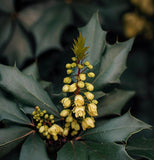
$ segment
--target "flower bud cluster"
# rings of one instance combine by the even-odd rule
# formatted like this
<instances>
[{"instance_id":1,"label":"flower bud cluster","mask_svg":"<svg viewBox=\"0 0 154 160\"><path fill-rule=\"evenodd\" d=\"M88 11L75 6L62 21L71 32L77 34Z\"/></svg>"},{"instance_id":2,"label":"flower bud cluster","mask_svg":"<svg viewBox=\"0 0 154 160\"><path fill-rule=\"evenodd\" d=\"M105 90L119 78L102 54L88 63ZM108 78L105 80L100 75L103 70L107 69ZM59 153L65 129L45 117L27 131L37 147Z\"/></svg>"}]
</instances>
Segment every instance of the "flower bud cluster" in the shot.
<instances>
[{"instance_id":1,"label":"flower bud cluster","mask_svg":"<svg viewBox=\"0 0 154 160\"><path fill-rule=\"evenodd\" d=\"M58 135L62 136L63 135L63 131L62 127L58 126L60 125L55 124L54 119L54 115L50 114L52 115L47 114L46 110L41 111L39 107L37 106L36 105L35 109L32 114L36 124L36 128L38 129L39 133L43 135L47 139L54 139L52 140L57 141L58 139Z\"/></svg>"},{"instance_id":2,"label":"flower bud cluster","mask_svg":"<svg viewBox=\"0 0 154 160\"><path fill-rule=\"evenodd\" d=\"M77 40L73 46L73 50L76 56L72 58L73 63L70 63L66 64L66 67L68 76L64 78L63 83L64 81L64 87L63 85L62 91L69 94L69 96L71 92L73 94L69 97L64 97L61 101L62 104L64 108L65 109L61 111L60 116L64 118L65 122L65 128L64 128L66 137L70 132L72 136L76 135L81 129L82 128L84 130L92 128L96 127L95 126L95 122L94 117L98 115L97 110L97 105L98 101L94 99L94 95L92 92L94 89L94 85L86 81L87 77L91 78L95 78L95 74L91 71L93 68L89 61L84 61L85 56L85 52L81 52L85 49L84 45L85 41L80 32L80 34ZM79 52L83 54L84 55L79 54ZM87 71L86 73L84 72Z\"/></svg>"}]
</instances>

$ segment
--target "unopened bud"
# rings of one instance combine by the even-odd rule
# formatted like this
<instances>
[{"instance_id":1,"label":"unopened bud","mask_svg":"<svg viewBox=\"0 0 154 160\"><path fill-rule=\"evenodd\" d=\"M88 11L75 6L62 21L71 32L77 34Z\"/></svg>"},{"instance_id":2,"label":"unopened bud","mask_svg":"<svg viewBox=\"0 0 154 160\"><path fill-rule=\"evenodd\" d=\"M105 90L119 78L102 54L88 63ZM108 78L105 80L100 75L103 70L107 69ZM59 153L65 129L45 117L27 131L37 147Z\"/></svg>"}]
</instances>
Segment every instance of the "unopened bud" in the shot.
<instances>
[{"instance_id":1,"label":"unopened bud","mask_svg":"<svg viewBox=\"0 0 154 160\"><path fill-rule=\"evenodd\" d=\"M93 100L94 98L94 94L93 94L89 92L85 92L84 94L88 100Z\"/></svg>"},{"instance_id":2,"label":"unopened bud","mask_svg":"<svg viewBox=\"0 0 154 160\"><path fill-rule=\"evenodd\" d=\"M89 75L87 76L91 78L95 77L95 74L92 72L90 72L86 75Z\"/></svg>"},{"instance_id":3,"label":"unopened bud","mask_svg":"<svg viewBox=\"0 0 154 160\"><path fill-rule=\"evenodd\" d=\"M91 64L87 61L85 61L84 64L86 66L90 65Z\"/></svg>"},{"instance_id":4,"label":"unopened bud","mask_svg":"<svg viewBox=\"0 0 154 160\"><path fill-rule=\"evenodd\" d=\"M67 124L68 123L71 123L73 121L73 117L72 116L68 116L66 119Z\"/></svg>"},{"instance_id":5,"label":"unopened bud","mask_svg":"<svg viewBox=\"0 0 154 160\"><path fill-rule=\"evenodd\" d=\"M69 77L65 77L63 81L65 83L69 83L67 84L71 83L72 79Z\"/></svg>"},{"instance_id":6,"label":"unopened bud","mask_svg":"<svg viewBox=\"0 0 154 160\"><path fill-rule=\"evenodd\" d=\"M85 85L83 81L79 81L77 84L79 88L84 88Z\"/></svg>"},{"instance_id":7,"label":"unopened bud","mask_svg":"<svg viewBox=\"0 0 154 160\"><path fill-rule=\"evenodd\" d=\"M90 83L85 83L86 85L87 90L92 91L94 90L94 86Z\"/></svg>"},{"instance_id":8,"label":"unopened bud","mask_svg":"<svg viewBox=\"0 0 154 160\"><path fill-rule=\"evenodd\" d=\"M74 71L72 69L68 69L67 72L67 74L70 74Z\"/></svg>"},{"instance_id":9,"label":"unopened bud","mask_svg":"<svg viewBox=\"0 0 154 160\"><path fill-rule=\"evenodd\" d=\"M67 69L70 69L71 68L71 64L67 63L66 66Z\"/></svg>"},{"instance_id":10,"label":"unopened bud","mask_svg":"<svg viewBox=\"0 0 154 160\"><path fill-rule=\"evenodd\" d=\"M76 83L72 83L74 84L71 84L69 88L69 92L74 92L77 88Z\"/></svg>"},{"instance_id":11,"label":"unopened bud","mask_svg":"<svg viewBox=\"0 0 154 160\"><path fill-rule=\"evenodd\" d=\"M80 80L85 81L86 79L86 74L81 73L80 75L79 73L79 78Z\"/></svg>"},{"instance_id":12,"label":"unopened bud","mask_svg":"<svg viewBox=\"0 0 154 160\"><path fill-rule=\"evenodd\" d=\"M72 57L72 61L76 61L78 59L76 57Z\"/></svg>"},{"instance_id":13,"label":"unopened bud","mask_svg":"<svg viewBox=\"0 0 154 160\"><path fill-rule=\"evenodd\" d=\"M90 69L93 69L93 66L91 65L86 66Z\"/></svg>"},{"instance_id":14,"label":"unopened bud","mask_svg":"<svg viewBox=\"0 0 154 160\"><path fill-rule=\"evenodd\" d=\"M60 112L60 116L63 117L65 117L69 115L70 111L68 108L67 110L63 110Z\"/></svg>"},{"instance_id":15,"label":"unopened bud","mask_svg":"<svg viewBox=\"0 0 154 160\"><path fill-rule=\"evenodd\" d=\"M69 91L69 87L71 86L67 85L64 85L62 89L63 92L68 92Z\"/></svg>"},{"instance_id":16,"label":"unopened bud","mask_svg":"<svg viewBox=\"0 0 154 160\"><path fill-rule=\"evenodd\" d=\"M71 105L71 99L66 97L67 98L63 98L61 101L62 105L63 103L64 108L69 108Z\"/></svg>"}]
</instances>

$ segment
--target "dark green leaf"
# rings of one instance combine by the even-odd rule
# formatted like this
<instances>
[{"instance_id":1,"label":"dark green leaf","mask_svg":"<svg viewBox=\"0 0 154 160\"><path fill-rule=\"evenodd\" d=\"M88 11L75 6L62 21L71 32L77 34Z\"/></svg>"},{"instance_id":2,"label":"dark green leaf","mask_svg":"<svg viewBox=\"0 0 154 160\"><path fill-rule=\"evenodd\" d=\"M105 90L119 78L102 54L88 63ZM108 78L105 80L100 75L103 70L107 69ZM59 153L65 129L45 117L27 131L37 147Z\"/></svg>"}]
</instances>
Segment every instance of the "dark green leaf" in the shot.
<instances>
[{"instance_id":1,"label":"dark green leaf","mask_svg":"<svg viewBox=\"0 0 154 160\"><path fill-rule=\"evenodd\" d=\"M57 160L94 160L132 160L132 158L130 158L125 150L125 149L122 145L118 145L113 143L107 143L103 142L102 144L92 142L84 141L71 141L64 145L60 151L59 150Z\"/></svg>"},{"instance_id":2,"label":"dark green leaf","mask_svg":"<svg viewBox=\"0 0 154 160\"><path fill-rule=\"evenodd\" d=\"M99 63L100 61L100 59L105 48L105 44L106 32L102 30L101 26L99 22L98 13L95 13L88 24L84 27L80 28L79 30L86 39L85 44L85 46L89 46L87 58L86 56L86 60L87 60L93 65L95 65Z\"/></svg>"},{"instance_id":3,"label":"dark green leaf","mask_svg":"<svg viewBox=\"0 0 154 160\"><path fill-rule=\"evenodd\" d=\"M0 14L0 48L4 46L2 45L6 45L7 41L11 39L10 38L12 31L12 24L10 20L10 16L3 16L5 15L1 16Z\"/></svg>"},{"instance_id":4,"label":"dark green leaf","mask_svg":"<svg viewBox=\"0 0 154 160\"><path fill-rule=\"evenodd\" d=\"M89 156L88 160L133 160L127 153L125 150L124 146L115 144L113 143L108 143L104 142L101 144L96 143L92 142L86 142L85 140L85 145L87 146L88 150L88 158Z\"/></svg>"},{"instance_id":5,"label":"dark green leaf","mask_svg":"<svg viewBox=\"0 0 154 160\"><path fill-rule=\"evenodd\" d=\"M105 52L102 58L101 65L99 73L96 77L94 81L93 82L95 86L96 89L100 89L103 86L107 84L114 83L120 83L120 77L122 73L123 73L126 68L126 62L128 54L131 49L132 45L134 41L134 39L131 39L125 42L119 43L112 45L107 44L107 47Z\"/></svg>"},{"instance_id":6,"label":"dark green leaf","mask_svg":"<svg viewBox=\"0 0 154 160\"><path fill-rule=\"evenodd\" d=\"M9 67L4 65L0 65L0 87L1 87L12 94L13 95L22 103L29 106L36 107L34 106L39 106L39 107L47 110L48 112L53 114L59 116L58 111L56 107L53 103L48 95L42 88L39 83L32 78L32 77L25 75L19 71L16 67Z\"/></svg>"},{"instance_id":7,"label":"dark green leaf","mask_svg":"<svg viewBox=\"0 0 154 160\"><path fill-rule=\"evenodd\" d=\"M53 7L47 9L37 22L32 28L32 33L33 31L36 41L37 45L37 49L36 54L37 56L41 54L43 52L54 47L55 48L61 48L60 43L60 38L63 31L65 27L71 23L71 11L68 5L64 4L58 4L54 6L51 6Z\"/></svg>"},{"instance_id":8,"label":"dark green leaf","mask_svg":"<svg viewBox=\"0 0 154 160\"><path fill-rule=\"evenodd\" d=\"M99 113L98 117L99 117L112 114L120 114L123 107L127 102L135 93L134 91L129 91L117 89L115 89L115 90L107 95L103 98L101 100L98 104L98 115Z\"/></svg>"},{"instance_id":9,"label":"dark green leaf","mask_svg":"<svg viewBox=\"0 0 154 160\"><path fill-rule=\"evenodd\" d=\"M14 103L14 102L7 99L3 96L0 93L0 121L5 119L6 120L10 120L17 123L26 124L30 124L30 120L27 117L27 116L22 113L17 105L17 104Z\"/></svg>"},{"instance_id":10,"label":"dark green leaf","mask_svg":"<svg viewBox=\"0 0 154 160\"><path fill-rule=\"evenodd\" d=\"M77 141L73 141L66 143L62 148L62 150L61 148L59 152L58 150L57 159L58 160L88 160L88 156L86 150L86 146L83 144Z\"/></svg>"},{"instance_id":11,"label":"dark green leaf","mask_svg":"<svg viewBox=\"0 0 154 160\"><path fill-rule=\"evenodd\" d=\"M46 146L44 142L39 136L38 134L33 134L35 135L30 135L26 140L22 146L20 156L20 160L49 160L46 150Z\"/></svg>"},{"instance_id":12,"label":"dark green leaf","mask_svg":"<svg viewBox=\"0 0 154 160\"><path fill-rule=\"evenodd\" d=\"M138 132L144 129L149 129L151 126L141 121L130 115L130 113L126 113L126 114L120 117L116 118L115 118L111 120L106 121L103 125L96 128L95 128L88 130L84 133L83 133L81 137L85 139L93 140L99 142L112 142L123 141L127 141L129 137L133 134Z\"/></svg>"},{"instance_id":13,"label":"dark green leaf","mask_svg":"<svg viewBox=\"0 0 154 160\"><path fill-rule=\"evenodd\" d=\"M38 80L40 76L39 77L39 72L37 63L36 62L34 63L23 70L23 73L27 75L31 76L36 80Z\"/></svg>"},{"instance_id":14,"label":"dark green leaf","mask_svg":"<svg viewBox=\"0 0 154 160\"><path fill-rule=\"evenodd\" d=\"M154 139L147 139L142 137L141 139L141 137L139 138L133 139L133 140L129 142L126 148L129 154L132 155L133 155L146 158L149 160L153 160L154 158Z\"/></svg>"},{"instance_id":15,"label":"dark green leaf","mask_svg":"<svg viewBox=\"0 0 154 160\"><path fill-rule=\"evenodd\" d=\"M26 60L33 57L32 50L30 45L30 41L26 34L25 34L21 28L18 24L16 24L15 29L15 31L11 40L7 46L7 47L4 52L3 54L8 60L10 65L14 65L16 63L17 66L22 66L25 61Z\"/></svg>"},{"instance_id":16,"label":"dark green leaf","mask_svg":"<svg viewBox=\"0 0 154 160\"><path fill-rule=\"evenodd\" d=\"M0 158L11 151L14 148L23 141L25 137L32 133L31 129L30 129L26 127L16 126L15 126L8 128L0 129L0 151L1 155L0 153Z\"/></svg>"}]
</instances>

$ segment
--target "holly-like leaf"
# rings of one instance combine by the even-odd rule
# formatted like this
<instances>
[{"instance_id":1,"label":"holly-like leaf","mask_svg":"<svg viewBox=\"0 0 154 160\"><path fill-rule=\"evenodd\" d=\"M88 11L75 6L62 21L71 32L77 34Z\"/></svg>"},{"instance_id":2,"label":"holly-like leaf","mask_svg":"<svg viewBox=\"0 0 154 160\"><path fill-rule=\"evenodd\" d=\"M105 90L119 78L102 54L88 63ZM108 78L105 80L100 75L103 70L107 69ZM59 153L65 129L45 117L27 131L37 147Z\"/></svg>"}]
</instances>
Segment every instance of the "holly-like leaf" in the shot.
<instances>
[{"instance_id":1,"label":"holly-like leaf","mask_svg":"<svg viewBox=\"0 0 154 160\"><path fill-rule=\"evenodd\" d=\"M24 124L30 124L30 121L27 116L22 113L16 103L14 103L14 102L7 99L2 95L0 93L0 121L3 120L9 120L17 123Z\"/></svg>"},{"instance_id":2,"label":"holly-like leaf","mask_svg":"<svg viewBox=\"0 0 154 160\"><path fill-rule=\"evenodd\" d=\"M96 89L99 89L103 87L104 85L109 84L116 83L120 83L120 77L122 73L123 73L126 68L126 62L128 54L131 49L132 45L134 41L134 39L131 39L125 42L119 43L112 45L107 44L105 52L102 57L100 69L98 74L93 82L95 86Z\"/></svg>"},{"instance_id":3,"label":"holly-like leaf","mask_svg":"<svg viewBox=\"0 0 154 160\"><path fill-rule=\"evenodd\" d=\"M108 143L104 142L101 144L100 144L93 142L86 142L85 140L85 143L88 149L88 156L90 160L101 160L99 159L104 160L133 160L127 153L125 150L125 149L123 145L119 145L114 143Z\"/></svg>"},{"instance_id":4,"label":"holly-like leaf","mask_svg":"<svg viewBox=\"0 0 154 160\"><path fill-rule=\"evenodd\" d=\"M12 24L10 20L10 14L9 16L7 15L0 15L0 38L1 36L0 41L0 48L3 48L10 39L12 31L13 31Z\"/></svg>"},{"instance_id":5,"label":"holly-like leaf","mask_svg":"<svg viewBox=\"0 0 154 160\"><path fill-rule=\"evenodd\" d=\"M132 155L136 156L143 157L149 160L153 160L154 158L154 139L147 139L143 137L138 138L134 139L129 142L128 143L128 144L126 148L129 154Z\"/></svg>"},{"instance_id":6,"label":"holly-like leaf","mask_svg":"<svg viewBox=\"0 0 154 160\"><path fill-rule=\"evenodd\" d=\"M85 46L89 47L87 51L88 53L87 57L85 59L91 63L91 64L95 66L95 65L99 63L103 52L105 48L105 44L106 32L102 30L101 26L99 22L98 13L95 13L88 24L85 27L79 28L79 30L82 34L82 35L85 39L86 37Z\"/></svg>"},{"instance_id":7,"label":"holly-like leaf","mask_svg":"<svg viewBox=\"0 0 154 160\"><path fill-rule=\"evenodd\" d=\"M7 58L10 65L14 65L16 63L17 66L22 66L26 59L29 59L33 57L32 50L30 44L30 40L26 34L25 34L21 28L18 23L15 26L15 30L13 34L12 38L4 51L3 55Z\"/></svg>"},{"instance_id":8,"label":"holly-like leaf","mask_svg":"<svg viewBox=\"0 0 154 160\"><path fill-rule=\"evenodd\" d=\"M9 128L6 128L0 129L0 151L1 155L0 153L0 158L4 156L4 155L8 153L19 144L23 141L25 137L31 134L32 134L32 130L30 128L19 126L13 126Z\"/></svg>"},{"instance_id":9,"label":"holly-like leaf","mask_svg":"<svg viewBox=\"0 0 154 160\"><path fill-rule=\"evenodd\" d=\"M28 76L22 73L15 67L9 67L4 65L0 65L0 87L1 87L10 93L15 97L22 103L29 106L36 107L34 106L39 106L39 107L47 110L48 112L58 116L59 117L58 111L56 107L51 100L47 93L43 89L40 84L36 81L30 76Z\"/></svg>"},{"instance_id":10,"label":"holly-like leaf","mask_svg":"<svg viewBox=\"0 0 154 160\"><path fill-rule=\"evenodd\" d=\"M37 22L32 28L32 31L35 37L37 45L36 54L36 56L40 55L43 52L49 49L54 48L61 48L60 42L60 38L64 28L71 23L71 14L70 9L68 5L61 3L63 4L57 4L47 9Z\"/></svg>"},{"instance_id":11,"label":"holly-like leaf","mask_svg":"<svg viewBox=\"0 0 154 160\"><path fill-rule=\"evenodd\" d=\"M96 128L95 128L88 130L81 135L81 137L85 139L92 140L99 142L112 142L123 141L127 141L129 137L133 134L138 132L144 129L149 129L151 126L137 119L131 115L129 114L131 113L127 113L123 115L123 116L106 121L103 125Z\"/></svg>"},{"instance_id":12,"label":"holly-like leaf","mask_svg":"<svg viewBox=\"0 0 154 160\"><path fill-rule=\"evenodd\" d=\"M30 135L26 140L22 146L20 155L20 159L18 160L40 160L38 159L43 160L49 160L46 150L46 146L45 143L36 132L34 135Z\"/></svg>"},{"instance_id":13,"label":"holly-like leaf","mask_svg":"<svg viewBox=\"0 0 154 160\"><path fill-rule=\"evenodd\" d=\"M128 91L119 89L115 89L114 91L105 96L106 97L101 98L101 100L98 104L98 117L104 116L107 115L116 114L120 114L121 112L122 107L128 102L128 100L136 93L133 91Z\"/></svg>"},{"instance_id":14,"label":"holly-like leaf","mask_svg":"<svg viewBox=\"0 0 154 160\"><path fill-rule=\"evenodd\" d=\"M86 151L86 146L83 144L77 141L77 142L72 141L67 143L60 149L60 150L57 155L57 160L88 160L88 155Z\"/></svg>"},{"instance_id":15,"label":"holly-like leaf","mask_svg":"<svg viewBox=\"0 0 154 160\"><path fill-rule=\"evenodd\" d=\"M36 80L38 80L40 78L39 73L39 71L37 63L36 62L34 63L23 70L23 73L27 75L31 76Z\"/></svg>"},{"instance_id":16,"label":"holly-like leaf","mask_svg":"<svg viewBox=\"0 0 154 160\"><path fill-rule=\"evenodd\" d=\"M113 143L106 143L104 142L101 144L93 142L83 141L71 141L64 145L60 151L59 150L57 160L101 160L132 160L132 158L128 156L128 155L125 150L125 149L122 145L118 145Z\"/></svg>"}]
</instances>

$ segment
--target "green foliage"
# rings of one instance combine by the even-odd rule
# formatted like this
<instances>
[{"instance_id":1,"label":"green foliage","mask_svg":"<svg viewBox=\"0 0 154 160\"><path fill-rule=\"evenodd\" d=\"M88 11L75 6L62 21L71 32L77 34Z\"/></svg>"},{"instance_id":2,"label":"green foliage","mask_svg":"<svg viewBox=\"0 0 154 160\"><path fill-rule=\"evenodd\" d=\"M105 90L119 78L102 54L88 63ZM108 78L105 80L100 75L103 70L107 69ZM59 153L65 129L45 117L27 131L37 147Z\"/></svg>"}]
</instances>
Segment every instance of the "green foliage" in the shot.
<instances>
[{"instance_id":1,"label":"green foliage","mask_svg":"<svg viewBox=\"0 0 154 160\"><path fill-rule=\"evenodd\" d=\"M89 55L84 59L87 60L96 67L96 78L93 82L97 89L94 93L100 102L98 107L99 117L96 121L96 127L87 131L82 132L72 139L63 139L61 144L49 140L43 140L41 135L37 133L36 127L32 119L32 113L31 109L38 105L42 110L46 109L50 114L54 114L58 119L59 124L63 123L62 119L60 119L58 107L60 109L58 101L54 104L52 100L53 96L57 99L61 98L62 94L52 94L51 98L43 88L48 85L40 80L37 64L34 64L21 72L15 67L11 67L4 65L0 65L0 88L12 95L15 99L9 100L3 96L0 97L0 120L4 120L6 127L0 129L0 152L2 157L7 154L27 137L21 148L20 160L29 159L40 159L75 160L73 159L82 160L112 160L129 160L133 159L126 153L125 146L129 137L133 134L145 129L149 129L151 126L135 118L129 113L113 118L112 115L119 114L121 113L122 106L134 95L134 91L126 91L116 88L111 92L105 93L102 91L102 87L106 87L110 84L120 83L120 77L126 68L126 59L131 48L132 47L133 39L128 41L111 46L105 42L106 32L102 30L98 18L98 14L94 14L89 23L85 27L78 29L86 39L85 41L85 45L91 47L87 49ZM42 37L37 39L36 40L40 48L37 50L37 54L39 54L50 46L49 39L54 41L53 37L48 36L38 27L38 33L40 32L45 38L46 45L42 44ZM56 29L59 23L55 23L55 20L53 16L54 29ZM57 34L61 34L62 27L59 27ZM59 42L59 38L56 38L54 46ZM131 154L131 147L128 146L128 150ZM108 115L112 116L106 119L103 116L108 116ZM18 123L21 125L17 126L12 123ZM55 14L59 13L55 8ZM18 104L22 105L22 111L21 109ZM57 158L55 158L55 154L57 151ZM98 121L100 125L97 125ZM61 10L62 15L68 17L63 15Z\"/></svg>"}]
</instances>

